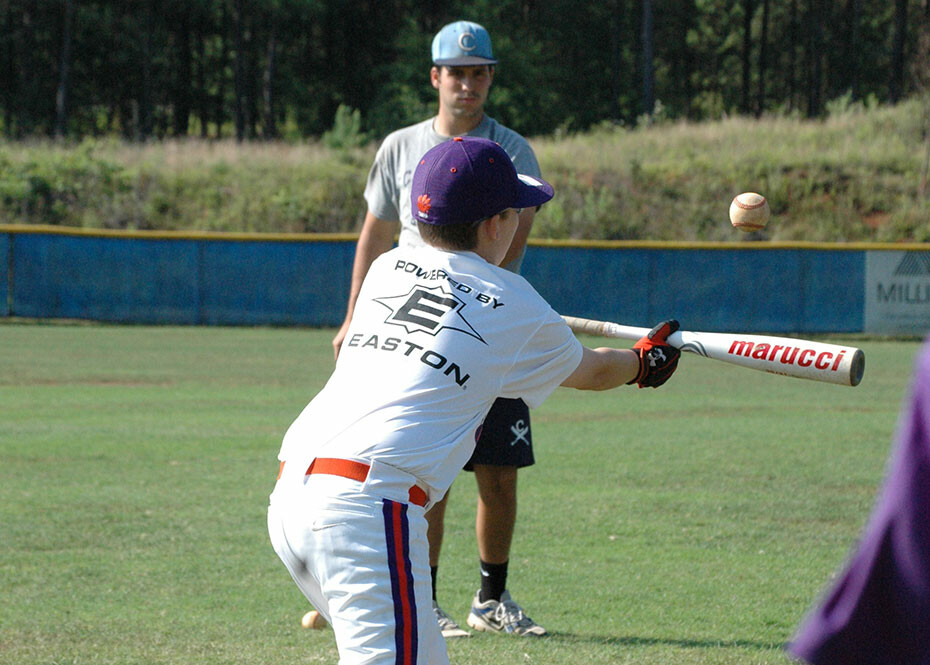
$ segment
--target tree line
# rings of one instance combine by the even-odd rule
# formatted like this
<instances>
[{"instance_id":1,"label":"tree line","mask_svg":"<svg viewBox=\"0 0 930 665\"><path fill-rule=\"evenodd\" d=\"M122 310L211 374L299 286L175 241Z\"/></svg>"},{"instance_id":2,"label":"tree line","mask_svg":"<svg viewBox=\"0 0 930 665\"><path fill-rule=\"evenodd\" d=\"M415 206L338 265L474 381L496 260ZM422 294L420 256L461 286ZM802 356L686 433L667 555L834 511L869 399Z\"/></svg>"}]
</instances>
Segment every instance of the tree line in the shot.
<instances>
[{"instance_id":1,"label":"tree line","mask_svg":"<svg viewBox=\"0 0 930 665\"><path fill-rule=\"evenodd\" d=\"M9 138L117 135L132 140L177 137L298 140L323 135L346 110L356 111L367 136L375 137L431 114L436 97L427 78L431 38L445 23L463 18L480 22L490 31L498 64L488 109L497 119L528 136L583 130L604 122L633 125L645 118L713 119L734 114L794 113L809 117L821 117L829 101L838 98L893 103L918 92L930 65L926 45L930 24L930 0L474 0L470 2L396 0L2 0L0 10L0 133Z\"/></svg>"}]
</instances>

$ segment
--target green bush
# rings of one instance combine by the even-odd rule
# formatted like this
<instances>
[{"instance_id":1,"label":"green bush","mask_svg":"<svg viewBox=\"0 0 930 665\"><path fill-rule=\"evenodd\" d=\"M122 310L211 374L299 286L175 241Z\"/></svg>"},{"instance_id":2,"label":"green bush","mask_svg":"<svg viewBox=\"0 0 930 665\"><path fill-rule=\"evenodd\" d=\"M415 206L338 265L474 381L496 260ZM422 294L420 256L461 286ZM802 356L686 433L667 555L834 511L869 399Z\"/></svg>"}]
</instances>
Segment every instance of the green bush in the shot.
<instances>
[{"instance_id":1,"label":"green bush","mask_svg":"<svg viewBox=\"0 0 930 665\"><path fill-rule=\"evenodd\" d=\"M786 115L759 119L733 118L708 123L651 122L632 129L605 122L589 132L531 139L545 177L554 184L557 196L538 213L532 236L542 238L692 240L745 240L730 227L727 214L732 196L745 190L766 194L773 212L768 228L750 239L840 241L930 241L930 202L918 195L930 123L917 99L889 108L842 98L829 103L830 117L813 122ZM356 232L365 213L364 186L376 146L361 133L357 113L344 106L323 143L246 143L197 141L130 144L114 140L87 140L77 144L0 142L0 218L3 222L103 228L263 232Z\"/></svg>"},{"instance_id":2,"label":"green bush","mask_svg":"<svg viewBox=\"0 0 930 665\"><path fill-rule=\"evenodd\" d=\"M370 141L370 137L362 131L361 115L359 110L340 103L335 115L333 127L322 135L322 142L329 148L335 150L351 149L361 147Z\"/></svg>"}]
</instances>

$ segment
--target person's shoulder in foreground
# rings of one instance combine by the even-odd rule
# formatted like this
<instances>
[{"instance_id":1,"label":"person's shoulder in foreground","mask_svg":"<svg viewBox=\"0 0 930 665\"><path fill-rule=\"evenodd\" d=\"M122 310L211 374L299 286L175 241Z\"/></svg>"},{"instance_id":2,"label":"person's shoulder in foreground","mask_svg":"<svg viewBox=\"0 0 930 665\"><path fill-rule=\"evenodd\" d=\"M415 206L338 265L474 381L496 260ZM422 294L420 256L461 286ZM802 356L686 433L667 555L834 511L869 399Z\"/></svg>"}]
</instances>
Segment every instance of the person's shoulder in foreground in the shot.
<instances>
[{"instance_id":1,"label":"person's shoulder in foreground","mask_svg":"<svg viewBox=\"0 0 930 665\"><path fill-rule=\"evenodd\" d=\"M844 569L803 621L787 647L788 653L813 665L930 665L930 488L930 340L928 336L917 357L910 392L902 407L882 489L870 519Z\"/></svg>"}]
</instances>

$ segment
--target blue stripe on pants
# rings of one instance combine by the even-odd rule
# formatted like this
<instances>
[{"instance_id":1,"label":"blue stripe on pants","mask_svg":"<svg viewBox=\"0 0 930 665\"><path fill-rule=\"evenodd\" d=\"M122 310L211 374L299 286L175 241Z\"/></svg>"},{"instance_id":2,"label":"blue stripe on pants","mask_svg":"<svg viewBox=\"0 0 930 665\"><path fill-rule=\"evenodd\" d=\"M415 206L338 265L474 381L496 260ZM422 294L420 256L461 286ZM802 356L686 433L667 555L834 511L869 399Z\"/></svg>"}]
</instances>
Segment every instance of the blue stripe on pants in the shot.
<instances>
[{"instance_id":1,"label":"blue stripe on pants","mask_svg":"<svg viewBox=\"0 0 930 665\"><path fill-rule=\"evenodd\" d=\"M409 552L409 526L407 516L407 505L384 499L383 504L388 565L390 574L395 616L395 643L396 653L395 664L400 665L415 665L417 658L417 617L412 570Z\"/></svg>"}]
</instances>

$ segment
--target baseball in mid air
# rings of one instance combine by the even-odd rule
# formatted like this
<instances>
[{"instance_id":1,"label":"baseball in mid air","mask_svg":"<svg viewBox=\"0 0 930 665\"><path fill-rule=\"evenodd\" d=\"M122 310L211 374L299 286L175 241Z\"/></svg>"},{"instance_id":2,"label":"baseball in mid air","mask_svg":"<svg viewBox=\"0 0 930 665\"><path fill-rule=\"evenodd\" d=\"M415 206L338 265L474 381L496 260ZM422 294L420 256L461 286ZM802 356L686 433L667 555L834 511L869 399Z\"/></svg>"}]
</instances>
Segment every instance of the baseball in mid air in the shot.
<instances>
[{"instance_id":1,"label":"baseball in mid air","mask_svg":"<svg viewBox=\"0 0 930 665\"><path fill-rule=\"evenodd\" d=\"M326 620L321 616L319 612L315 610L311 610L302 617L301 624L303 628L310 629L317 629L317 630L325 628L327 624Z\"/></svg>"},{"instance_id":2,"label":"baseball in mid air","mask_svg":"<svg viewBox=\"0 0 930 665\"><path fill-rule=\"evenodd\" d=\"M734 227L742 231L748 232L760 230L766 226L770 215L769 206L765 196L752 192L738 194L731 203L729 210L729 215L731 223Z\"/></svg>"}]
</instances>

